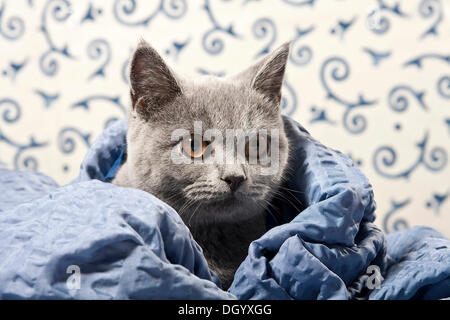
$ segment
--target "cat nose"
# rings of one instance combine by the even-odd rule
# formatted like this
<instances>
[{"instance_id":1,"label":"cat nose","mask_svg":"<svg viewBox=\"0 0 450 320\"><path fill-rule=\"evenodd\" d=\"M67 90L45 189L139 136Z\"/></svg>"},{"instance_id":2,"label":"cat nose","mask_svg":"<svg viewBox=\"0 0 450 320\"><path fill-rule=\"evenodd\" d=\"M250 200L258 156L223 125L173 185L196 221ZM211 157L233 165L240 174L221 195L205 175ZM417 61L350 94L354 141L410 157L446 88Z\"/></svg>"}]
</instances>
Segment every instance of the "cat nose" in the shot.
<instances>
[{"instance_id":1,"label":"cat nose","mask_svg":"<svg viewBox=\"0 0 450 320\"><path fill-rule=\"evenodd\" d=\"M226 182L230 188L231 191L234 192L237 190L242 183L242 182L246 180L246 178L245 177L241 175L236 176L232 175L234 176L227 176L220 179Z\"/></svg>"}]
</instances>

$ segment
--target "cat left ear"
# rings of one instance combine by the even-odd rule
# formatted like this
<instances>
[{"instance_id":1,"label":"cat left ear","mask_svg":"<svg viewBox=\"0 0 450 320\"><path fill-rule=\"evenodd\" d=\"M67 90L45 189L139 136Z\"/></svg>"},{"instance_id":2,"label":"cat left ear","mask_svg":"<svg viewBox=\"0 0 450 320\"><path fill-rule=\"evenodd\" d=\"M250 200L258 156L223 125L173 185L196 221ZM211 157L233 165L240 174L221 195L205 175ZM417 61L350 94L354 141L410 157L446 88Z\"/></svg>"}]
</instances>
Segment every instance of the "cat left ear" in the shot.
<instances>
[{"instance_id":1,"label":"cat left ear","mask_svg":"<svg viewBox=\"0 0 450 320\"><path fill-rule=\"evenodd\" d=\"M131 62L130 71L131 97L133 108L141 115L147 118L153 113L156 112L166 104L173 100L177 96L181 94L181 89L174 75L158 53L147 43L142 40L135 51Z\"/></svg>"},{"instance_id":2,"label":"cat left ear","mask_svg":"<svg viewBox=\"0 0 450 320\"><path fill-rule=\"evenodd\" d=\"M287 42L243 72L235 76L237 78L246 82L250 82L252 88L258 91L269 98L277 102L281 102L281 89L283 81L287 60L289 56L289 50L291 42Z\"/></svg>"}]
</instances>

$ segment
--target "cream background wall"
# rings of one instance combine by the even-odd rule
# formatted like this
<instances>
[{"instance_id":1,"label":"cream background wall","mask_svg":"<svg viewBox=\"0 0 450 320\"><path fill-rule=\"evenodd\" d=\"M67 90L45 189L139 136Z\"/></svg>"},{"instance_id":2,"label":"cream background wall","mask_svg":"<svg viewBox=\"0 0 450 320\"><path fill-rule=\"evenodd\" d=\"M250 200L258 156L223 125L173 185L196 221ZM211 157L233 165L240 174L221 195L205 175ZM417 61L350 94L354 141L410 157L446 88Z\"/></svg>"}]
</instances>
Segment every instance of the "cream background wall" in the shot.
<instances>
[{"instance_id":1,"label":"cream background wall","mask_svg":"<svg viewBox=\"0 0 450 320\"><path fill-rule=\"evenodd\" d=\"M128 89L125 75L129 56L141 36L161 52L174 69L187 75L210 73L221 75L236 72L244 68L261 55L288 40L294 39L284 89L283 112L291 115L300 122L321 142L351 156L373 183L378 207L378 223L387 233L406 226L429 225L450 236L450 41L450 1L444 0L218 0L87 1L43 0L0 1L0 166L8 168L36 169L49 175L62 185L77 176L80 163L89 146L109 122L122 117L128 105Z\"/></svg>"}]
</instances>

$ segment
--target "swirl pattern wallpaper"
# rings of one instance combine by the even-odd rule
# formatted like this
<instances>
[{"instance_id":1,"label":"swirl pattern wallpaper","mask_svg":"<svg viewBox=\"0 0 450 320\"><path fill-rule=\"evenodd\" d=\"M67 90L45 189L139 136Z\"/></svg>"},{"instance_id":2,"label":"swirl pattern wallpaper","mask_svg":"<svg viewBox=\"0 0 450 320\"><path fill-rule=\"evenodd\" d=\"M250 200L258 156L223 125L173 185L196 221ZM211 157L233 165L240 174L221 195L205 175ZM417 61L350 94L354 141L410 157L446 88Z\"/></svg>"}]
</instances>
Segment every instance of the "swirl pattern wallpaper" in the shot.
<instances>
[{"instance_id":1,"label":"swirl pattern wallpaper","mask_svg":"<svg viewBox=\"0 0 450 320\"><path fill-rule=\"evenodd\" d=\"M350 156L369 178L374 188L377 205L377 222L386 233L416 225L430 225L450 237L450 0L126 0L104 1L82 0L0 0L0 167L38 170L52 177L60 184L68 183L78 175L80 163L89 146L106 126L124 116L129 105L127 69L131 53L142 37L161 53L169 64L182 75L212 74L220 76L240 71L260 57L286 41L293 40L283 90L282 111L298 121L319 141Z\"/></svg>"}]
</instances>

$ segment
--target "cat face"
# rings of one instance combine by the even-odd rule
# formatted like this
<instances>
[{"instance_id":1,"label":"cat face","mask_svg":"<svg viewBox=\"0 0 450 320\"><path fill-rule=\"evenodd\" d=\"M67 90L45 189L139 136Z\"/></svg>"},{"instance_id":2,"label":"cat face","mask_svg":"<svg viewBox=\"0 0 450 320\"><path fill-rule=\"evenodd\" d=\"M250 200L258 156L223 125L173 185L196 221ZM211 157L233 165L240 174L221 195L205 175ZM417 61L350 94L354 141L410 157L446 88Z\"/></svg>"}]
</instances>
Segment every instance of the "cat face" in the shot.
<instances>
[{"instance_id":1,"label":"cat face","mask_svg":"<svg viewBox=\"0 0 450 320\"><path fill-rule=\"evenodd\" d=\"M186 79L174 74L155 51L147 43L141 43L132 58L130 75L132 107L128 113L129 127L127 136L128 154L127 162L129 179L133 186L153 194L175 208L184 219L194 211L198 211L196 217L204 219L227 219L234 215L240 215L244 212L254 212L256 208L264 209L283 178L288 156L288 143L280 114L281 88L289 46L285 44L273 53L240 74L224 78L205 76L194 79Z\"/></svg>"}]
</instances>

